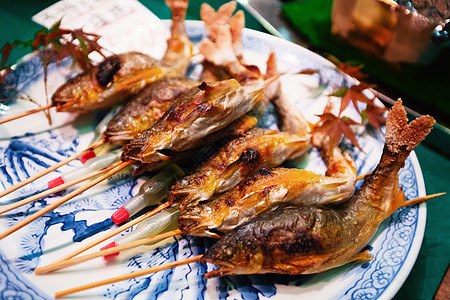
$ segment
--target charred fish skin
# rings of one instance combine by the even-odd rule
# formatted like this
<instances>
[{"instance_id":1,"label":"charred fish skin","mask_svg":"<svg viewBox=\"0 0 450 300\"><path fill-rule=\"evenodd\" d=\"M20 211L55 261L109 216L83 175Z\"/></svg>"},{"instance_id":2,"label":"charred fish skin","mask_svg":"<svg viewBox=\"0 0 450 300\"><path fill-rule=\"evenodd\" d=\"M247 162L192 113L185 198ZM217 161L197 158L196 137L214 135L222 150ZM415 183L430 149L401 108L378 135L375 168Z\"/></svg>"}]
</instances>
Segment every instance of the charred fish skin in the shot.
<instances>
[{"instance_id":1,"label":"charred fish skin","mask_svg":"<svg viewBox=\"0 0 450 300\"><path fill-rule=\"evenodd\" d=\"M243 179L256 173L262 168L270 168L279 165L286 160L295 158L301 155L307 151L309 143L309 138L292 135L274 130L259 128L254 128L245 133L245 135L232 140L223 147L216 155L212 157L206 162L196 171L192 174L181 179L174 185L169 193L169 200L173 203L180 203L180 210L182 211L188 206L197 205L199 202L208 200L215 194L222 193L229 190L238 184Z\"/></svg>"},{"instance_id":2,"label":"charred fish skin","mask_svg":"<svg viewBox=\"0 0 450 300\"><path fill-rule=\"evenodd\" d=\"M345 231L345 223L341 222L342 216L336 211L325 208L309 207L281 207L276 210L258 217L245 224L239 226L233 231L223 236L217 243L212 246L202 258L202 262L207 262L215 264L226 273L235 275L244 274L259 274L268 273L291 274L308 274L320 271L316 266L322 266L325 262L332 261L342 245L349 245L353 244L351 235L339 234ZM321 223L331 224L334 226L321 227Z\"/></svg>"},{"instance_id":3,"label":"charred fish skin","mask_svg":"<svg viewBox=\"0 0 450 300\"><path fill-rule=\"evenodd\" d=\"M196 81L185 78L167 77L152 83L145 88L133 99L124 106L119 111L111 120L108 124L104 136L108 142L117 145L124 145L131 141L136 135L152 126L170 107L176 99L193 87L200 84Z\"/></svg>"},{"instance_id":4,"label":"charred fish skin","mask_svg":"<svg viewBox=\"0 0 450 300\"><path fill-rule=\"evenodd\" d=\"M430 131L435 122L431 116L423 116L407 124L406 113L402 106L402 101L398 100L388 115L386 130L386 142L380 162L370 176L348 201L336 208L318 207L319 206L281 208L268 214L260 216L247 223L240 226L223 237L217 244L210 248L203 258L203 262L210 262L219 266L219 270L208 276L219 276L227 274L277 273L296 274L310 274L325 271L365 257L359 252L371 241L382 221L405 202L396 195L398 188L398 172L403 165L410 152L421 142ZM247 248L252 255L246 257ZM225 256L221 251L227 251ZM283 235L289 236L286 240ZM270 237L275 237L275 241Z\"/></svg>"},{"instance_id":5,"label":"charred fish skin","mask_svg":"<svg viewBox=\"0 0 450 300\"><path fill-rule=\"evenodd\" d=\"M162 153L166 150L182 152L191 149L203 139L212 133L217 132L244 115L263 99L260 87L256 86L242 86L234 79L229 80L210 84L203 83L198 87L192 89L180 97L166 113L157 121L153 127L143 133L124 148L123 160L139 161L143 163L151 163L168 158Z\"/></svg>"}]
</instances>

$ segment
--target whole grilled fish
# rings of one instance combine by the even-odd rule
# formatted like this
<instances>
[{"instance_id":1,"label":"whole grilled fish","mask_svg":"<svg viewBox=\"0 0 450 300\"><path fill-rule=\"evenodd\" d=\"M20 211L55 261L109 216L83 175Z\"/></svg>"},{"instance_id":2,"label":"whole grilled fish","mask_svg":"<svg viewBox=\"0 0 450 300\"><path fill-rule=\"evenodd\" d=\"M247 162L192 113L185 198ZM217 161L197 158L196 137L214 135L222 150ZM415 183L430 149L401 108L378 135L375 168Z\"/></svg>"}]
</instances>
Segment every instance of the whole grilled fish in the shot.
<instances>
[{"instance_id":1,"label":"whole grilled fish","mask_svg":"<svg viewBox=\"0 0 450 300\"><path fill-rule=\"evenodd\" d=\"M341 201L346 199L353 194L354 184L350 184L344 179L318 175L310 171L299 169L276 168L269 170L263 169L255 176L241 182L228 192L209 202L200 205L188 207L179 218L179 227L185 235L217 237L219 233L225 233L231 231L237 226L246 222L260 215L271 211L282 205L292 205L301 206L322 204Z\"/></svg>"},{"instance_id":2,"label":"whole grilled fish","mask_svg":"<svg viewBox=\"0 0 450 300\"><path fill-rule=\"evenodd\" d=\"M176 100L179 97L193 87L200 84L196 81L177 77L167 77L150 84L145 88L133 99L120 109L118 113L110 120L104 133L104 138L111 144L124 145L131 141L136 135L149 128L169 109Z\"/></svg>"},{"instance_id":3,"label":"whole grilled fish","mask_svg":"<svg viewBox=\"0 0 450 300\"><path fill-rule=\"evenodd\" d=\"M192 174L181 179L172 187L169 193L169 200L173 203L180 203L179 207L182 212L188 206L194 206L203 201L208 200L215 194L222 193L229 190L238 184L243 179L258 172L262 168L270 168L279 165L287 159L294 159L307 151L309 143L309 135L303 136L299 136L273 130L258 128L254 128L245 133L245 135L237 138L228 143L215 155L208 160L196 171Z\"/></svg>"},{"instance_id":4,"label":"whole grilled fish","mask_svg":"<svg viewBox=\"0 0 450 300\"><path fill-rule=\"evenodd\" d=\"M179 152L171 151L165 151L164 153L168 160L160 160L153 163L144 163L137 161L132 162L138 167L133 171L133 175L138 175L145 171L154 171L160 169L170 162L174 163L189 169L193 169L203 162L208 160L223 144L225 142L234 139L235 137L243 135L257 124L257 118L247 115L245 115L234 121L221 130L211 134L201 140L201 143L188 150Z\"/></svg>"},{"instance_id":5,"label":"whole grilled fish","mask_svg":"<svg viewBox=\"0 0 450 300\"><path fill-rule=\"evenodd\" d=\"M150 83L167 76L183 76L189 64L192 50L192 45L184 30L184 21L189 0L167 0L166 2L172 11L173 24L167 50L162 60L160 61L138 52L130 52L109 57L101 63L90 70L70 79L55 91L52 97L52 103L58 111L83 113L98 109L107 109L123 101L136 94Z\"/></svg>"},{"instance_id":6,"label":"whole grilled fish","mask_svg":"<svg viewBox=\"0 0 450 300\"><path fill-rule=\"evenodd\" d=\"M200 146L208 135L217 132L244 115L260 102L262 97L261 86L257 85L242 86L234 79L209 84L203 83L183 94L163 116L150 129L145 131L124 147L122 160L126 161L130 160L142 163L152 163L170 159L165 153L169 151L185 151Z\"/></svg>"},{"instance_id":7,"label":"whole grilled fish","mask_svg":"<svg viewBox=\"0 0 450 300\"><path fill-rule=\"evenodd\" d=\"M231 274L255 274L262 273L307 274L317 273L346 264L351 261L371 259L367 252L360 252L371 240L382 221L392 214L396 209L404 204L404 193L398 192L398 172L403 165L410 152L421 142L430 131L435 122L431 116L423 116L407 124L406 114L399 99L388 115L385 146L379 164L354 195L347 202L335 208L317 206L301 207L283 207L254 219L238 227L213 245L203 257L202 261L216 264L220 268L207 274L207 278Z\"/></svg>"}]
</instances>

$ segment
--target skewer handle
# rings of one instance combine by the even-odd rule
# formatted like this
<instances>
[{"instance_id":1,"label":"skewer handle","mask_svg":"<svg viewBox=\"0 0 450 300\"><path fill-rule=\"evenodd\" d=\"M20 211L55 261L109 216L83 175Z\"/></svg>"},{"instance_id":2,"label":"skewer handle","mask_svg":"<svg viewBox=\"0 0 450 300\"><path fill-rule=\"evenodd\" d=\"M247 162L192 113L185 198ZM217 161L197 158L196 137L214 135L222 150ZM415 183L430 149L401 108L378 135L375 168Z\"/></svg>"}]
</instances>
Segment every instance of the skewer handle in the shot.
<instances>
[{"instance_id":1,"label":"skewer handle","mask_svg":"<svg viewBox=\"0 0 450 300\"><path fill-rule=\"evenodd\" d=\"M78 158L83 155L87 152L92 150L102 145L107 142L104 140L102 140L92 145L88 148L67 158L60 162L59 162L52 166L35 175L32 176L0 192L0 198L16 190L37 179L49 173L70 162Z\"/></svg>"},{"instance_id":2,"label":"skewer handle","mask_svg":"<svg viewBox=\"0 0 450 300\"><path fill-rule=\"evenodd\" d=\"M65 189L76 184L104 173L116 165L112 165L95 171L85 175L79 178L75 179L63 184L47 190L27 198L7 205L0 208L0 215L4 213L32 202L39 199L43 198L47 196Z\"/></svg>"},{"instance_id":3,"label":"skewer handle","mask_svg":"<svg viewBox=\"0 0 450 300\"><path fill-rule=\"evenodd\" d=\"M2 124L16 119L30 115L44 110L52 108L53 106L52 104L48 104L50 105L40 107L35 109L30 110L22 113L17 114L13 116L7 117L0 119L0 124Z\"/></svg>"},{"instance_id":4,"label":"skewer handle","mask_svg":"<svg viewBox=\"0 0 450 300\"><path fill-rule=\"evenodd\" d=\"M181 230L177 229L168 232L156 235L152 237L142 239L132 242L121 245L103 250L93 253L60 262L61 263L50 264L46 266L41 267L34 270L35 274L39 275L62 269L70 266L90 260L95 258L112 254L124 250L133 248L153 242L161 240L181 234Z\"/></svg>"},{"instance_id":5,"label":"skewer handle","mask_svg":"<svg viewBox=\"0 0 450 300\"><path fill-rule=\"evenodd\" d=\"M196 262L201 260L202 255L198 255L181 261L177 261L158 266L152 267L139 271L111 278L77 287L61 291L55 293L55 298L59 298L71 294L100 286L117 282L141 276L160 271L169 269L186 264Z\"/></svg>"},{"instance_id":6,"label":"skewer handle","mask_svg":"<svg viewBox=\"0 0 450 300\"><path fill-rule=\"evenodd\" d=\"M83 186L61 198L57 201L40 210L12 226L0 234L0 240L4 238L42 216L56 208L95 185L113 175L131 164L131 162L118 162L121 163L117 165L109 171L102 175Z\"/></svg>"},{"instance_id":7,"label":"skewer handle","mask_svg":"<svg viewBox=\"0 0 450 300\"><path fill-rule=\"evenodd\" d=\"M52 263L53 264L59 263L69 259L93 247L115 235L122 232L131 227L161 211L171 206L171 203L167 202L162 204L153 210L144 214L137 218L119 227L114 230L109 232L103 236L83 246L76 250L57 260Z\"/></svg>"}]
</instances>

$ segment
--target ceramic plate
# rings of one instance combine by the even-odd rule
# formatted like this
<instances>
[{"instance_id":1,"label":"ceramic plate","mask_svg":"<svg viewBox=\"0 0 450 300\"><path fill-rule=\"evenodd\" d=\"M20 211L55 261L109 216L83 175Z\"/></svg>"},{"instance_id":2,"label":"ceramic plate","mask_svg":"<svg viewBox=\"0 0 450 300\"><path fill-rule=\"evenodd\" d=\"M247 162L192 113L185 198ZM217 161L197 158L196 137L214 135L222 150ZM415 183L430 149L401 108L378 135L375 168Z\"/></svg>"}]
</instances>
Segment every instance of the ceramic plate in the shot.
<instances>
[{"instance_id":1,"label":"ceramic plate","mask_svg":"<svg viewBox=\"0 0 450 300\"><path fill-rule=\"evenodd\" d=\"M203 274L214 269L213 265L192 264L74 294L73 298L150 299L262 299L266 298L281 299L301 298L306 299L389 299L396 293L410 272L421 245L426 219L426 206L422 204L400 209L382 224L369 246L374 259L364 264L353 263L321 274L304 276L259 275L255 276L230 276L206 281ZM57 291L204 253L215 240L189 237L176 237L155 245L149 245L123 252L116 260L108 263L98 258L48 275L34 276L33 269L47 264L114 228L109 218L111 214L135 194L143 179L132 177L129 170L112 177L105 183L79 196L6 238L0 241L0 299L49 299ZM86 147L93 136L93 130L101 118L102 112L83 116L64 114L54 115L54 124L49 127L46 118L41 114L0 126L0 170L1 190ZM275 50L281 70L294 72L307 68L318 69L321 73L313 75L289 75L283 77L283 89L289 99L312 121L321 113L334 87L353 84L351 80L337 71L332 64L312 52L283 40L258 32L245 30L243 38L246 62L263 67L271 47ZM383 144L383 135L368 127L359 129L357 136L365 154L344 141L340 146L356 160L359 175L371 171L380 157ZM44 101L42 70L38 56L32 55L16 66L15 71L9 75L9 82L26 91L34 98ZM425 195L423 179L416 156L412 153L400 175L400 182L408 199ZM5 229L62 196L56 194L0 216L0 230ZM295 162L299 166L320 173L326 171L316 151L311 152ZM50 91L72 74L68 63L59 67L52 66ZM205 35L201 22L187 22L187 31L193 41L197 42ZM6 199L25 196L39 189L42 182L35 182ZM275 127L275 116L270 110L260 121L260 126ZM8 104L11 109L7 114L25 109L24 101L15 101ZM59 171L66 172L80 166L80 162L73 162ZM199 72L199 66L193 65L190 71L193 76ZM355 113L349 110L348 114L355 117ZM45 177L43 182L56 176ZM12 92L3 88L2 93Z\"/></svg>"}]
</instances>

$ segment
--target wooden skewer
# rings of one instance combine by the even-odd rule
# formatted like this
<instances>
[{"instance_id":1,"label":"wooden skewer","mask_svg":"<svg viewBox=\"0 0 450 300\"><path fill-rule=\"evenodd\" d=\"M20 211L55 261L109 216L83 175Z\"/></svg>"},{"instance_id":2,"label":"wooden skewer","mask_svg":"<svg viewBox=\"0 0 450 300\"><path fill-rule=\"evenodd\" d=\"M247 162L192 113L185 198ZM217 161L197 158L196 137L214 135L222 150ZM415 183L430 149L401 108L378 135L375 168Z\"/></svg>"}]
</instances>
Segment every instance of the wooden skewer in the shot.
<instances>
[{"instance_id":1,"label":"wooden skewer","mask_svg":"<svg viewBox=\"0 0 450 300\"><path fill-rule=\"evenodd\" d=\"M202 256L203 255L199 255L183 260L169 263L153 267L123 275L100 281L73 288L61 291L55 293L55 298L59 298L71 294L100 286L117 282L141 276L160 271L169 269L186 264L196 262L201 260Z\"/></svg>"},{"instance_id":2,"label":"wooden skewer","mask_svg":"<svg viewBox=\"0 0 450 300\"><path fill-rule=\"evenodd\" d=\"M81 177L60 185L37 194L19 201L6 205L0 208L0 214L2 214L9 211L27 204L39 199L43 198L47 196L65 189L71 186L99 175L108 171L122 162L119 161L111 165L101 169L92 172Z\"/></svg>"},{"instance_id":3,"label":"wooden skewer","mask_svg":"<svg viewBox=\"0 0 450 300\"><path fill-rule=\"evenodd\" d=\"M70 162L80 157L85 154L85 153L94 149L106 143L105 139L100 141L96 143L95 143L86 149L67 158L44 170L39 173L28 178L4 190L0 192L0 198L16 190L37 179L49 173Z\"/></svg>"},{"instance_id":4,"label":"wooden skewer","mask_svg":"<svg viewBox=\"0 0 450 300\"><path fill-rule=\"evenodd\" d=\"M53 106L52 104L48 104L50 105L40 107L35 109L30 110L22 113L17 114L13 116L7 117L0 119L0 124L2 124L16 119L30 115L44 110L52 108Z\"/></svg>"},{"instance_id":5,"label":"wooden skewer","mask_svg":"<svg viewBox=\"0 0 450 300\"><path fill-rule=\"evenodd\" d=\"M165 202L153 210L148 212L129 222L119 227L114 230L109 232L103 236L87 244L57 260L51 264L55 264L70 259L75 256L93 247L115 235L122 232L127 229L150 217L159 212L171 206L171 203Z\"/></svg>"},{"instance_id":6,"label":"wooden skewer","mask_svg":"<svg viewBox=\"0 0 450 300\"><path fill-rule=\"evenodd\" d=\"M0 240L6 237L12 233L25 226L33 221L49 212L78 195L95 185L111 176L130 165L133 162L129 161L130 162L123 162L102 175L93 180L84 186L83 186L61 198L55 202L40 210L12 226L0 234Z\"/></svg>"},{"instance_id":7,"label":"wooden skewer","mask_svg":"<svg viewBox=\"0 0 450 300\"><path fill-rule=\"evenodd\" d=\"M356 178L357 181L362 180L366 177L365 176L372 174L371 173L370 171L369 173L358 175Z\"/></svg>"},{"instance_id":8,"label":"wooden skewer","mask_svg":"<svg viewBox=\"0 0 450 300\"><path fill-rule=\"evenodd\" d=\"M79 256L71 259L41 267L34 270L35 274L39 275L62 269L76 264L84 262L88 260L122 251L123 250L134 248L143 245L156 241L162 240L171 237L182 234L182 230L176 229L168 232L156 235L152 237L141 239L128 243L89 254L83 256Z\"/></svg>"},{"instance_id":9,"label":"wooden skewer","mask_svg":"<svg viewBox=\"0 0 450 300\"><path fill-rule=\"evenodd\" d=\"M430 195L424 196L425 197L420 197L413 199L405 201L404 205L401 206L407 206L416 204L421 203L427 200L441 196L447 194L444 192L442 193L438 193Z\"/></svg>"}]
</instances>

